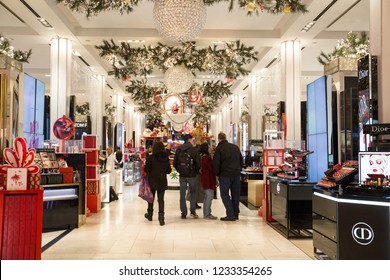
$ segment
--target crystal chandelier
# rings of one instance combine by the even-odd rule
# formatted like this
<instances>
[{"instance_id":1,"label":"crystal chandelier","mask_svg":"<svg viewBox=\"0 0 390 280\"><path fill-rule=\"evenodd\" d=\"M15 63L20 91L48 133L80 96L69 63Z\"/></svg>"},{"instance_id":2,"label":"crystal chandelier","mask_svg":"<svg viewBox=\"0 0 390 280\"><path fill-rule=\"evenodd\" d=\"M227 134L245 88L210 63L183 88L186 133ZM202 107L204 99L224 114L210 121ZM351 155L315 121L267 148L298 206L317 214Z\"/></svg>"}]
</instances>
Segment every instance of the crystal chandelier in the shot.
<instances>
[{"instance_id":1,"label":"crystal chandelier","mask_svg":"<svg viewBox=\"0 0 390 280\"><path fill-rule=\"evenodd\" d=\"M179 65L171 67L167 70L164 77L164 81L167 88L171 93L183 93L189 90L193 83L193 76L191 71L187 68L183 66Z\"/></svg>"},{"instance_id":2,"label":"crystal chandelier","mask_svg":"<svg viewBox=\"0 0 390 280\"><path fill-rule=\"evenodd\" d=\"M206 9L203 0L155 0L153 14L155 25L161 36L173 42L186 42L194 39L202 30L206 21Z\"/></svg>"}]
</instances>

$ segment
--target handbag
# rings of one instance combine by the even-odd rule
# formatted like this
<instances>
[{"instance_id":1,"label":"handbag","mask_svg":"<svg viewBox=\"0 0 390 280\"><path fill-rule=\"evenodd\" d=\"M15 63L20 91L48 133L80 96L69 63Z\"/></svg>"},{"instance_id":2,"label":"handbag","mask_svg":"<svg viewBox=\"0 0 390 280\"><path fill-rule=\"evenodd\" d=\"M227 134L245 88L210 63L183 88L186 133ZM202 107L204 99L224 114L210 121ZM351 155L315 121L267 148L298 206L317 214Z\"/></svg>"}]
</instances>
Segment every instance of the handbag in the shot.
<instances>
[{"instance_id":1,"label":"handbag","mask_svg":"<svg viewBox=\"0 0 390 280\"><path fill-rule=\"evenodd\" d=\"M137 195L149 203L153 203L154 199L154 197L152 193L147 179L144 175L141 179L140 185L139 188L139 195Z\"/></svg>"}]
</instances>

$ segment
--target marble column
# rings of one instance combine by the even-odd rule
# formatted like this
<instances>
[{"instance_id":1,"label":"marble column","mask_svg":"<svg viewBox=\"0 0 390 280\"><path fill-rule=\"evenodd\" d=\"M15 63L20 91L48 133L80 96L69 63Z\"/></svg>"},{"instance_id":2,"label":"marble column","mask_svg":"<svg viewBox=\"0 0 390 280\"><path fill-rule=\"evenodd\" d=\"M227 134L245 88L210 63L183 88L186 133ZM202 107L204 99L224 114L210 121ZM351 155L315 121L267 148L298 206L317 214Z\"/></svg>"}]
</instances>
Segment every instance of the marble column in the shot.
<instances>
[{"instance_id":1,"label":"marble column","mask_svg":"<svg viewBox=\"0 0 390 280\"><path fill-rule=\"evenodd\" d=\"M50 56L51 70L50 97L50 127L53 127L54 122L63 115L68 116L69 114L69 100L71 85L71 73L72 51L72 44L70 40L65 38L54 38L51 42ZM51 129L50 135L50 139L56 139Z\"/></svg>"},{"instance_id":2,"label":"marble column","mask_svg":"<svg viewBox=\"0 0 390 280\"><path fill-rule=\"evenodd\" d=\"M301 109L301 85L300 81L301 73L301 45L299 41L286 41L281 44L281 90L282 98L285 102L286 114L287 122L286 140L293 140L297 141L301 140L301 125L300 121Z\"/></svg>"}]
</instances>

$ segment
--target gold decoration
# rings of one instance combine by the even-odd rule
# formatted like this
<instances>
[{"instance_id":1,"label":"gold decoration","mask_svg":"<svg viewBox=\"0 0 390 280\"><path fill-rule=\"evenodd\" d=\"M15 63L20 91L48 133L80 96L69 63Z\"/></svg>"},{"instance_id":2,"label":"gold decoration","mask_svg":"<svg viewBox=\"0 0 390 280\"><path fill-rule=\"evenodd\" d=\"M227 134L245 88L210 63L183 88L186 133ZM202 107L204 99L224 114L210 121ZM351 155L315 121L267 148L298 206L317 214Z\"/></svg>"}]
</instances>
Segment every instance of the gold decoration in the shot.
<instances>
[{"instance_id":1,"label":"gold decoration","mask_svg":"<svg viewBox=\"0 0 390 280\"><path fill-rule=\"evenodd\" d=\"M249 2L246 7L248 12L252 12L256 10L257 7L255 3L251 2Z\"/></svg>"},{"instance_id":2,"label":"gold decoration","mask_svg":"<svg viewBox=\"0 0 390 280\"><path fill-rule=\"evenodd\" d=\"M286 13L290 13L291 11L291 5L289 4L285 4L283 8L283 12Z\"/></svg>"}]
</instances>

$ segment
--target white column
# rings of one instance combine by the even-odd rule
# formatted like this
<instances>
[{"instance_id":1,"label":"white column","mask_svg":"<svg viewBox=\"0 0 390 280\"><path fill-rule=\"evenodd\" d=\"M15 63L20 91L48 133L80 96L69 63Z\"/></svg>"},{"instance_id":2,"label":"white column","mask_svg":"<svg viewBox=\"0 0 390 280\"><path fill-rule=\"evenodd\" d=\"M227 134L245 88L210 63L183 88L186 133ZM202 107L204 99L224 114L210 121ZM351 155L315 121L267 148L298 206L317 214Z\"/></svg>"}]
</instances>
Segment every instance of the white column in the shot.
<instances>
[{"instance_id":1,"label":"white column","mask_svg":"<svg viewBox=\"0 0 390 280\"><path fill-rule=\"evenodd\" d=\"M390 96L388 93L390 86L390 80L387 76L390 71L390 8L390 1L386 0L370 0L370 54L378 56L378 105L379 123L390 123L390 111L385 106L390 103Z\"/></svg>"},{"instance_id":2,"label":"white column","mask_svg":"<svg viewBox=\"0 0 390 280\"><path fill-rule=\"evenodd\" d=\"M93 102L95 106L91 106L91 116L92 128L91 132L92 134L96 134L98 139L98 147L102 146L103 126L104 105L105 83L105 77L101 75L100 75L96 77L97 81L97 84L96 93L91 93L91 95L94 100L94 102Z\"/></svg>"},{"instance_id":3,"label":"white column","mask_svg":"<svg viewBox=\"0 0 390 280\"><path fill-rule=\"evenodd\" d=\"M72 45L70 40L63 38L56 38L51 40L51 47L50 60L51 66L50 103L50 122L52 127L56 120L64 115L68 116L69 108L69 99L71 84L71 69L72 49ZM56 139L51 129L50 139Z\"/></svg>"},{"instance_id":4,"label":"white column","mask_svg":"<svg viewBox=\"0 0 390 280\"><path fill-rule=\"evenodd\" d=\"M112 99L112 104L114 107L115 105L117 109L116 113L117 112L115 116L114 123L123 123L123 97L122 93L117 92L113 94Z\"/></svg>"},{"instance_id":5,"label":"white column","mask_svg":"<svg viewBox=\"0 0 390 280\"><path fill-rule=\"evenodd\" d=\"M285 100L286 109L287 127L286 140L301 140L300 114L301 114L300 106L301 98L301 86L300 82L301 70L301 45L299 41L286 41L281 44L281 86L282 100Z\"/></svg>"},{"instance_id":6,"label":"white column","mask_svg":"<svg viewBox=\"0 0 390 280\"><path fill-rule=\"evenodd\" d=\"M132 139L132 132L137 130L135 130L134 106L127 104L126 103L125 110L125 121L124 119L126 130L126 137L125 141L126 143L129 142L130 139ZM133 140L135 140L134 138Z\"/></svg>"}]
</instances>

